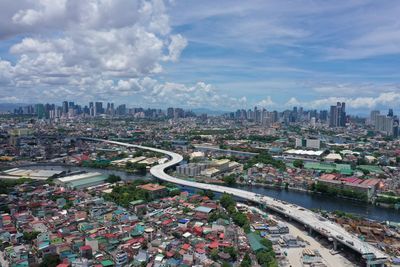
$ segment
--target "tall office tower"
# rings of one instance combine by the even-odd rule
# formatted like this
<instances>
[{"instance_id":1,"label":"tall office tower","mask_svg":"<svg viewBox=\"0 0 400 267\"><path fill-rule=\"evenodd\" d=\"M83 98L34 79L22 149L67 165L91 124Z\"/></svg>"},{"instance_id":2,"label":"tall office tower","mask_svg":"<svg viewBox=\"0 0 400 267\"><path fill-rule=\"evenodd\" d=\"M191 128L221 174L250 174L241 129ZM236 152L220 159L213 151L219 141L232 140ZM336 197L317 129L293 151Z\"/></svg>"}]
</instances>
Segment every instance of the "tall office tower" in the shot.
<instances>
[{"instance_id":1,"label":"tall office tower","mask_svg":"<svg viewBox=\"0 0 400 267\"><path fill-rule=\"evenodd\" d=\"M35 109L38 119L42 119L45 118L45 106L42 104L36 104L35 107Z\"/></svg>"},{"instance_id":2,"label":"tall office tower","mask_svg":"<svg viewBox=\"0 0 400 267\"><path fill-rule=\"evenodd\" d=\"M328 118L328 111L326 110L321 110L319 114L319 118L321 122L327 122Z\"/></svg>"},{"instance_id":3,"label":"tall office tower","mask_svg":"<svg viewBox=\"0 0 400 267\"><path fill-rule=\"evenodd\" d=\"M126 115L126 106L124 103L123 105L119 105L116 110L117 115L121 116Z\"/></svg>"},{"instance_id":4,"label":"tall office tower","mask_svg":"<svg viewBox=\"0 0 400 267\"><path fill-rule=\"evenodd\" d=\"M74 101L73 103L72 101L68 103L69 110L70 109L74 109L75 107Z\"/></svg>"},{"instance_id":5,"label":"tall office tower","mask_svg":"<svg viewBox=\"0 0 400 267\"><path fill-rule=\"evenodd\" d=\"M259 110L256 106L254 109L254 119L256 123L261 123L261 110Z\"/></svg>"},{"instance_id":6,"label":"tall office tower","mask_svg":"<svg viewBox=\"0 0 400 267\"><path fill-rule=\"evenodd\" d=\"M343 102L344 103L337 102L337 105L335 106L331 106L330 109L330 124L329 122L330 127L344 127L346 124L346 120L345 103Z\"/></svg>"},{"instance_id":7,"label":"tall office tower","mask_svg":"<svg viewBox=\"0 0 400 267\"><path fill-rule=\"evenodd\" d=\"M377 116L381 115L380 114L380 111L376 110L372 110L374 111L371 111L369 120L370 124L371 125L375 126L376 124Z\"/></svg>"},{"instance_id":8,"label":"tall office tower","mask_svg":"<svg viewBox=\"0 0 400 267\"><path fill-rule=\"evenodd\" d=\"M104 113L103 108L103 103L101 102L95 102L95 115L103 114Z\"/></svg>"},{"instance_id":9,"label":"tall office tower","mask_svg":"<svg viewBox=\"0 0 400 267\"><path fill-rule=\"evenodd\" d=\"M396 116L392 117L394 118L393 127L393 137L398 138L399 136L399 118Z\"/></svg>"},{"instance_id":10,"label":"tall office tower","mask_svg":"<svg viewBox=\"0 0 400 267\"><path fill-rule=\"evenodd\" d=\"M389 117L393 117L394 116L393 109L389 109L387 117L388 116Z\"/></svg>"},{"instance_id":11,"label":"tall office tower","mask_svg":"<svg viewBox=\"0 0 400 267\"><path fill-rule=\"evenodd\" d=\"M114 103L111 103L110 108L110 113L111 115L115 115L115 112Z\"/></svg>"},{"instance_id":12,"label":"tall office tower","mask_svg":"<svg viewBox=\"0 0 400 267\"><path fill-rule=\"evenodd\" d=\"M382 132L389 136L393 136L394 130L394 118L392 117L388 117L384 115L378 115L376 118L375 126L375 130L381 132Z\"/></svg>"},{"instance_id":13,"label":"tall office tower","mask_svg":"<svg viewBox=\"0 0 400 267\"><path fill-rule=\"evenodd\" d=\"M341 127L345 127L346 125L346 118L347 120L346 113L345 102L342 102L341 105L340 111L339 116L340 114L339 126ZM340 104L339 102L338 104Z\"/></svg>"},{"instance_id":14,"label":"tall office tower","mask_svg":"<svg viewBox=\"0 0 400 267\"><path fill-rule=\"evenodd\" d=\"M183 118L184 116L184 112L182 108L175 108L174 111L174 117L175 119L179 118Z\"/></svg>"},{"instance_id":15,"label":"tall office tower","mask_svg":"<svg viewBox=\"0 0 400 267\"><path fill-rule=\"evenodd\" d=\"M62 106L62 112L63 114L67 114L69 109L68 102L69 101L63 101Z\"/></svg>"},{"instance_id":16,"label":"tall office tower","mask_svg":"<svg viewBox=\"0 0 400 267\"><path fill-rule=\"evenodd\" d=\"M167 109L167 117L169 118L173 118L174 116L174 108L170 107Z\"/></svg>"}]
</instances>

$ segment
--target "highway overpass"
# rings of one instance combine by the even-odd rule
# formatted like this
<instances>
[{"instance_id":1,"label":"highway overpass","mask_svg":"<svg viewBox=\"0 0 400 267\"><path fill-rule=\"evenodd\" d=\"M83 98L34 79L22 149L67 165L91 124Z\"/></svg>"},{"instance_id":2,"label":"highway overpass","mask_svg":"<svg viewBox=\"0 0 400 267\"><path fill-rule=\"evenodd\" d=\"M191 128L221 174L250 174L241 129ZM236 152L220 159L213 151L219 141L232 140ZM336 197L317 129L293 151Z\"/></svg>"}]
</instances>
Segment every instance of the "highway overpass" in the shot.
<instances>
[{"instance_id":1,"label":"highway overpass","mask_svg":"<svg viewBox=\"0 0 400 267\"><path fill-rule=\"evenodd\" d=\"M274 199L270 197L243 190L218 185L201 183L180 179L169 175L164 171L168 168L178 164L183 160L182 156L173 152L155 148L108 140L91 138L80 138L84 140L102 142L110 144L136 148L153 151L167 155L171 159L163 164L156 165L150 169L150 173L155 177L161 180L185 186L222 193L228 193L247 200L264 205L268 208L286 217L296 221L302 224L310 230L317 232L326 237L333 242L335 247L339 243L346 246L359 253L365 258L368 266L375 265L377 266L382 265L389 260L389 256L374 246L367 243L361 240L355 235L348 232L338 224L324 218L318 214L299 206Z\"/></svg>"}]
</instances>

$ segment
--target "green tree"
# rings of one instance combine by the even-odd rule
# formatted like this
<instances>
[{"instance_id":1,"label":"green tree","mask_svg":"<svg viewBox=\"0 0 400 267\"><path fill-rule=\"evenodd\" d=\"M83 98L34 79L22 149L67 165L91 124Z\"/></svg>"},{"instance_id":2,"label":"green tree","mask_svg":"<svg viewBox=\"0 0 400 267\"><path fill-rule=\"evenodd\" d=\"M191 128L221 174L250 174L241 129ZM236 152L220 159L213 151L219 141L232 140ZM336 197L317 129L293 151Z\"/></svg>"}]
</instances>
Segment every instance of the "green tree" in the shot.
<instances>
[{"instance_id":1,"label":"green tree","mask_svg":"<svg viewBox=\"0 0 400 267\"><path fill-rule=\"evenodd\" d=\"M231 174L232 175L224 176L223 179L224 183L229 186L232 186L236 184L236 179L235 175Z\"/></svg>"},{"instance_id":2,"label":"green tree","mask_svg":"<svg viewBox=\"0 0 400 267\"><path fill-rule=\"evenodd\" d=\"M228 253L233 260L236 261L237 257L237 252L234 247L225 247L224 250L225 253Z\"/></svg>"},{"instance_id":3,"label":"green tree","mask_svg":"<svg viewBox=\"0 0 400 267\"><path fill-rule=\"evenodd\" d=\"M116 183L120 181L121 181L121 177L117 175L113 174L110 174L106 180L106 182L111 183Z\"/></svg>"},{"instance_id":4,"label":"green tree","mask_svg":"<svg viewBox=\"0 0 400 267\"><path fill-rule=\"evenodd\" d=\"M252 261L248 253L246 253L243 258L242 263L241 261L240 267L251 267L252 265Z\"/></svg>"},{"instance_id":5,"label":"green tree","mask_svg":"<svg viewBox=\"0 0 400 267\"><path fill-rule=\"evenodd\" d=\"M212 260L217 261L219 258L218 254L218 250L217 249L213 249L210 254L210 256Z\"/></svg>"},{"instance_id":6,"label":"green tree","mask_svg":"<svg viewBox=\"0 0 400 267\"><path fill-rule=\"evenodd\" d=\"M214 192L213 192L210 190L203 190L198 193L203 196L207 196L209 199L213 199L215 196Z\"/></svg>"},{"instance_id":7,"label":"green tree","mask_svg":"<svg viewBox=\"0 0 400 267\"><path fill-rule=\"evenodd\" d=\"M58 255L53 254L49 254L44 256L42 262L39 266L40 267L56 267L59 263L60 265L61 261Z\"/></svg>"},{"instance_id":8,"label":"green tree","mask_svg":"<svg viewBox=\"0 0 400 267\"><path fill-rule=\"evenodd\" d=\"M220 202L223 208L228 209L228 207L232 206L236 206L236 203L232 196L232 195L225 193L223 193L220 199Z\"/></svg>"},{"instance_id":9,"label":"green tree","mask_svg":"<svg viewBox=\"0 0 400 267\"><path fill-rule=\"evenodd\" d=\"M297 168L303 168L304 166L304 161L302 160L294 160L293 162L293 166Z\"/></svg>"},{"instance_id":10,"label":"green tree","mask_svg":"<svg viewBox=\"0 0 400 267\"><path fill-rule=\"evenodd\" d=\"M30 243L34 240L36 239L40 232L36 231L31 231L33 232L23 232L23 239L28 242Z\"/></svg>"}]
</instances>

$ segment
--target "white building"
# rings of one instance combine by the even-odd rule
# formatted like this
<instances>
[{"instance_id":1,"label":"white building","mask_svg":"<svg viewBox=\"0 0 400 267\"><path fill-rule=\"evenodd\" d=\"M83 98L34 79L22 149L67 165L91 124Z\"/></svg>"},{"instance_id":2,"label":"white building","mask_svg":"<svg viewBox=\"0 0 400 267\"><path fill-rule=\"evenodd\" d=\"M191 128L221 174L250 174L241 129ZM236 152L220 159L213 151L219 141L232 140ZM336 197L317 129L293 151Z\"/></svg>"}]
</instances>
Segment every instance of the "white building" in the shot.
<instances>
[{"instance_id":1,"label":"white building","mask_svg":"<svg viewBox=\"0 0 400 267\"><path fill-rule=\"evenodd\" d=\"M379 115L377 116L376 117L375 126L375 130L380 132L384 133L389 136L393 135L393 126L394 122L393 117L388 117L384 115Z\"/></svg>"},{"instance_id":2,"label":"white building","mask_svg":"<svg viewBox=\"0 0 400 267\"><path fill-rule=\"evenodd\" d=\"M296 138L295 142L295 146L298 147L303 147L315 149L320 149L321 145L321 141L318 139L309 138L305 139L300 138Z\"/></svg>"}]
</instances>

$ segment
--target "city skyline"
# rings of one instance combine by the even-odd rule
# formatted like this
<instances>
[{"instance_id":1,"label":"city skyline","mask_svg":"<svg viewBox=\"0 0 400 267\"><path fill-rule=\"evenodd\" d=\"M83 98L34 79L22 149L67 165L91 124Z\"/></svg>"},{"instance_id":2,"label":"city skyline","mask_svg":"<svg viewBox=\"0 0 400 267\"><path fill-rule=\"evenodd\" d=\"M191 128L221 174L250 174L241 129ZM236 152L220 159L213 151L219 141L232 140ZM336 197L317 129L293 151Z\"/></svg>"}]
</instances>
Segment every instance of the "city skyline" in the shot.
<instances>
[{"instance_id":1,"label":"city skyline","mask_svg":"<svg viewBox=\"0 0 400 267\"><path fill-rule=\"evenodd\" d=\"M398 64L399 53L397 16L400 6L386 1L357 1L351 2L301 1L290 3L279 1L215 2L175 1L113 1L107 4L101 1L83 2L63 1L16 2L4 1L0 4L1 15L0 38L0 103L23 103L56 102L65 99L77 99L121 103L130 103L134 106L158 107L179 106L186 108L206 108L226 111L257 106L272 110L301 106L313 109L324 109L337 102L346 102L346 109L355 114L366 114L375 109L399 111L400 95Z\"/></svg>"}]
</instances>

